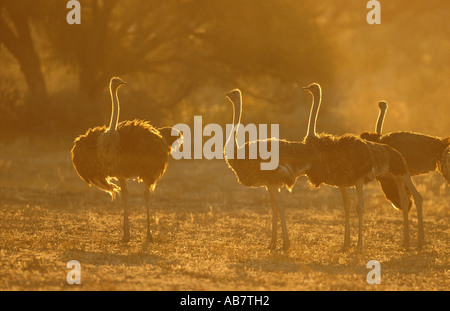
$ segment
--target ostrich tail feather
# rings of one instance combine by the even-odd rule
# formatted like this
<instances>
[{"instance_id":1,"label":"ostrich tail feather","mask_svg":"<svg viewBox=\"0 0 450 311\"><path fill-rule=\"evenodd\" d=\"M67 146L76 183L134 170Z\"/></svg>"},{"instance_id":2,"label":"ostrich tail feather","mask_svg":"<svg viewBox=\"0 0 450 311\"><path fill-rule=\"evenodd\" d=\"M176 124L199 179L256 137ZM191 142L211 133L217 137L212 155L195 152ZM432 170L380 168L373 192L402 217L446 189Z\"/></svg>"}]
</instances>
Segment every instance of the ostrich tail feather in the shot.
<instances>
[{"instance_id":1,"label":"ostrich tail feather","mask_svg":"<svg viewBox=\"0 0 450 311\"><path fill-rule=\"evenodd\" d=\"M182 144L183 138L182 133L176 129L171 127L162 127L164 128L159 128L158 130L161 136L170 148L174 147L178 147ZM177 142L177 146L172 145L176 142Z\"/></svg>"},{"instance_id":2,"label":"ostrich tail feather","mask_svg":"<svg viewBox=\"0 0 450 311\"><path fill-rule=\"evenodd\" d=\"M108 193L111 197L113 199L115 199L116 195L120 193L121 188L115 184L110 181L110 177L105 179L95 179L90 181L90 185L93 185L103 191Z\"/></svg>"},{"instance_id":3,"label":"ostrich tail feather","mask_svg":"<svg viewBox=\"0 0 450 311\"><path fill-rule=\"evenodd\" d=\"M377 178L377 180L380 184L385 197L392 205L396 210L402 210L402 208L400 202L400 195L396 184L393 178L387 177L381 177ZM408 212L411 208L412 206L412 195L409 190L405 187L405 189L408 199Z\"/></svg>"}]
</instances>

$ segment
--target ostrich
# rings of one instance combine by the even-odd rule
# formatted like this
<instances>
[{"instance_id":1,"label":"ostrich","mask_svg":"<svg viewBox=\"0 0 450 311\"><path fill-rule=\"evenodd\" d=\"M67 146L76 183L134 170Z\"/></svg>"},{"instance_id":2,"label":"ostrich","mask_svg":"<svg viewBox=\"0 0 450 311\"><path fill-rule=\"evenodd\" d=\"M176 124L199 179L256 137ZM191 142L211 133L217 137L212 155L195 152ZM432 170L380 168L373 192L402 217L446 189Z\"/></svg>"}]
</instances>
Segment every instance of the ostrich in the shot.
<instances>
[{"instance_id":1,"label":"ostrich","mask_svg":"<svg viewBox=\"0 0 450 311\"><path fill-rule=\"evenodd\" d=\"M388 105L384 100L378 103L379 109L379 114L376 125L376 133L365 132L360 135L361 138L371 141L386 144L399 151L405 159L411 176L427 173L433 171L439 171L450 185L450 138L442 139L442 138L411 132L394 132L382 135L382 130L385 116ZM401 208L398 193L395 188L395 184L391 177L386 177L379 180L386 198L397 208ZM407 190L409 207L411 207L410 193Z\"/></svg>"},{"instance_id":2,"label":"ostrich","mask_svg":"<svg viewBox=\"0 0 450 311\"><path fill-rule=\"evenodd\" d=\"M405 191L405 186L413 196L418 213L419 231L419 248L423 243L422 202L422 197L412 183L405 161L399 152L389 146L364 140L354 135L348 134L337 136L326 134L316 134L316 125L318 113L321 104L322 96L320 84L314 83L303 89L312 95L312 106L309 121L307 135L303 141L311 154L309 161L309 167L305 172L311 185L318 188L322 183L339 188L343 199L345 220L344 249L348 248L350 244L349 219L350 202L347 192L347 187L356 187L358 203L357 207L359 228L358 235L358 248L362 249L362 232L364 207L363 202L363 190L364 184L378 177L388 176L393 178L399 192L402 208L407 204L407 195ZM404 245L409 246L408 210L404 208L403 218L404 222Z\"/></svg>"},{"instance_id":3,"label":"ostrich","mask_svg":"<svg viewBox=\"0 0 450 311\"><path fill-rule=\"evenodd\" d=\"M129 210L129 195L126 183L127 179L137 178L139 182L143 181L145 185L144 197L147 210L147 242L153 241L150 229L150 193L154 191L157 182L162 178L167 166L171 143L173 138L169 138L169 128L162 129L164 136L162 138L161 132L146 121L136 120L119 122L119 109L118 88L127 83L116 77L112 77L109 85L112 102L112 111L109 127L103 126L89 129L86 133L76 138L71 152L73 165L78 174L89 186L93 185L110 194L114 200L116 194L120 193L124 204L124 230L123 241L127 243L130 239ZM114 178L118 179L120 187L110 181Z\"/></svg>"},{"instance_id":4,"label":"ostrich","mask_svg":"<svg viewBox=\"0 0 450 311\"><path fill-rule=\"evenodd\" d=\"M290 244L287 230L284 207L279 202L279 191L283 187L291 191L302 169L298 167L299 161L307 154L304 150L305 146L299 142L291 142L275 138L247 142L241 146L238 145L237 134L241 120L242 110L242 96L240 90L236 89L225 94L233 106L233 129L228 137L223 150L225 161L235 174L239 183L245 186L255 188L260 187L264 187L268 190L270 197L272 209L272 234L269 249L276 249L277 239L277 214L279 215L281 223L283 235L283 250L287 251ZM279 152L279 164L277 168L273 170L262 170L260 164L263 162L261 158L253 159L249 159L248 152L254 143L258 149L260 144L265 144L272 148L278 144ZM243 149L247 152L245 159L239 159L237 155L238 151ZM230 159L227 153L234 145L234 156Z\"/></svg>"}]
</instances>

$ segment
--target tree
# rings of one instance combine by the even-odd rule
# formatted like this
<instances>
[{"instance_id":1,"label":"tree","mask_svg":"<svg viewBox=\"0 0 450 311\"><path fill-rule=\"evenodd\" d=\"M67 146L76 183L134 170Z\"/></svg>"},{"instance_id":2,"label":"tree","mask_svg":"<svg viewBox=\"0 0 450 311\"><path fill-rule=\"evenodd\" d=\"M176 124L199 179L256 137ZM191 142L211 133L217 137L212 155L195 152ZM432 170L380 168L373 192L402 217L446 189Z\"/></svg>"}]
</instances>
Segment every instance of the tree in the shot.
<instances>
[{"instance_id":1,"label":"tree","mask_svg":"<svg viewBox=\"0 0 450 311\"><path fill-rule=\"evenodd\" d=\"M310 15L311 11L304 1L282 0L267 1L253 0L240 1L236 0L81 0L81 24L68 24L66 18L68 11L65 0L28 1L1 1L3 22L9 27L2 27L3 34L15 33L16 24L27 22L29 35L18 37L9 43L10 49L23 64L23 71L34 70L29 74L31 86L40 85L41 94L47 93L41 67L34 48L22 48L27 44L31 46L32 39L38 39L46 70L51 70L57 66L75 74L78 84L69 79L52 80L52 89L73 91L51 95L46 116L50 121L71 118L76 125L82 119L89 123L99 120L99 116L107 116L107 86L112 75L132 80L124 94L131 91L127 113L134 109L134 115L157 120L171 112L178 113L178 104L206 86L223 91L239 86L249 97L258 97L261 101L260 112L265 111L264 103L273 102L293 105L296 85L305 85L313 81L328 82L332 76L330 50ZM197 100L185 110L199 105ZM34 53L35 57L23 55L19 53ZM271 105L271 109L278 109L279 105ZM60 83L69 83L61 88ZM30 31L31 20L34 31ZM34 60L32 65L24 64ZM28 17L20 19L12 16Z\"/></svg>"},{"instance_id":2,"label":"tree","mask_svg":"<svg viewBox=\"0 0 450 311\"><path fill-rule=\"evenodd\" d=\"M326 52L326 45L308 18L306 8L300 4L281 0L268 3L256 0L237 1L205 0L140 0L116 1L85 0L82 4L82 25L67 25L64 19L55 16L63 16L62 12L53 11L55 18L50 19L47 32L58 59L62 59L78 68L81 92L92 99L111 76L141 73L157 77L159 88L167 92L167 88L161 84L169 84L173 98L180 99L191 90L209 80L235 81L241 76L269 76L291 83L301 80L302 76L309 75L313 78L319 76L330 77ZM323 53L316 53L320 48Z\"/></svg>"},{"instance_id":3,"label":"tree","mask_svg":"<svg viewBox=\"0 0 450 311\"><path fill-rule=\"evenodd\" d=\"M25 78L28 87L29 93L33 103L38 106L47 100L48 95L45 81L39 57L33 42L32 27L32 20L39 16L39 8L40 4L36 1L30 0L12 1L2 0L0 3L0 41L17 60L20 65L21 70Z\"/></svg>"}]
</instances>

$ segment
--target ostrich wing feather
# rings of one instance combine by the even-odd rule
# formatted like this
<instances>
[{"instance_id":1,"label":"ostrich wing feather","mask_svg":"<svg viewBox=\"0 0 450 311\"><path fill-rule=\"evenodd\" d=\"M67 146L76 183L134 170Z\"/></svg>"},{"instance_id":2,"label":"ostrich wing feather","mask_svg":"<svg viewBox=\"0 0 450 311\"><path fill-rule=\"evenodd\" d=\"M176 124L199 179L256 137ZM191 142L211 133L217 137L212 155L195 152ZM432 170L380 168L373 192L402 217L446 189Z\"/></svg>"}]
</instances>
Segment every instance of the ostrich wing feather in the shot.
<instances>
[{"instance_id":1,"label":"ostrich wing feather","mask_svg":"<svg viewBox=\"0 0 450 311\"><path fill-rule=\"evenodd\" d=\"M398 189L394 179L391 177L378 177L377 180L381 186L381 187L386 199L392 204L395 209L401 210L400 197ZM408 199L408 210L410 210L412 206L412 195L406 186L405 189Z\"/></svg>"},{"instance_id":2,"label":"ostrich wing feather","mask_svg":"<svg viewBox=\"0 0 450 311\"><path fill-rule=\"evenodd\" d=\"M300 175L299 165L295 162L300 158L295 155L300 152L299 150L296 154L297 149L303 146L301 143L290 142L285 140L279 140L277 139L279 147L279 158L278 167L273 170L261 170L261 163L269 161L260 158L250 159L250 149L256 146L256 150L260 150L260 144L265 144L265 150L271 150L272 146L273 138L270 139L254 141L245 143L241 148L245 148L245 155L244 159L225 159L231 169L233 170L240 183L248 187L276 186L278 188L285 187L290 191L293 187L297 179Z\"/></svg>"},{"instance_id":3,"label":"ostrich wing feather","mask_svg":"<svg viewBox=\"0 0 450 311\"><path fill-rule=\"evenodd\" d=\"M364 141L353 135L348 134L340 136L334 136L326 134L321 134L317 137L306 137L305 144L311 149L314 156L311 160L311 168L306 171L310 184L315 187L319 187L323 183L334 186L345 186L350 187L354 185L355 180L363 176L365 177L367 181L371 180L373 174L372 169L375 163L369 147Z\"/></svg>"},{"instance_id":4,"label":"ostrich wing feather","mask_svg":"<svg viewBox=\"0 0 450 311\"><path fill-rule=\"evenodd\" d=\"M105 132L106 128L104 127L97 127L93 129L89 129L86 134L78 136L75 140L74 145L71 151L73 165L78 174L89 186L93 185L104 191L109 193L114 198L116 194L120 191L120 187L110 182L110 179L104 170L101 162L98 157L97 150L97 142L99 137Z\"/></svg>"},{"instance_id":5,"label":"ostrich wing feather","mask_svg":"<svg viewBox=\"0 0 450 311\"><path fill-rule=\"evenodd\" d=\"M381 137L381 142L394 148L402 154L406 161L411 175L416 175L425 173L436 170L436 166L442 155L445 146L442 140L428 135L409 132L392 132Z\"/></svg>"},{"instance_id":6,"label":"ostrich wing feather","mask_svg":"<svg viewBox=\"0 0 450 311\"><path fill-rule=\"evenodd\" d=\"M137 120L132 121L125 121L120 123L117 130L120 136L120 140L118 148L118 162L113 172L108 172L110 176L114 176L126 178L132 178L136 177L140 180L142 180L150 186L152 190L164 173L167 166L168 158L170 152L170 148L165 140L161 136L158 130L151 126L149 122Z\"/></svg>"}]
</instances>

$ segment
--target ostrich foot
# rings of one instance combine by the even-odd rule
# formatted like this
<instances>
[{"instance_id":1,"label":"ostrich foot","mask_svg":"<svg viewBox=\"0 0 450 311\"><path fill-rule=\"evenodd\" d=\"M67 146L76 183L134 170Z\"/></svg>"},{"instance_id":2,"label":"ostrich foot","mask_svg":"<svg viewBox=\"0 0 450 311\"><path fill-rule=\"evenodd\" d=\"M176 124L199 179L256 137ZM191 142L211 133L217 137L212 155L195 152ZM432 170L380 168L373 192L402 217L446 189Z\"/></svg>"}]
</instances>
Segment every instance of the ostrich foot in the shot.
<instances>
[{"instance_id":1,"label":"ostrich foot","mask_svg":"<svg viewBox=\"0 0 450 311\"><path fill-rule=\"evenodd\" d=\"M130 234L128 233L129 234L124 234L123 239L122 237L122 242L124 243L128 243L130 240Z\"/></svg>"},{"instance_id":2,"label":"ostrich foot","mask_svg":"<svg viewBox=\"0 0 450 311\"><path fill-rule=\"evenodd\" d=\"M405 249L409 249L410 244L409 239L405 239L402 243L401 246L405 248ZM419 241L419 245L420 247L420 243Z\"/></svg>"},{"instance_id":3,"label":"ostrich foot","mask_svg":"<svg viewBox=\"0 0 450 311\"><path fill-rule=\"evenodd\" d=\"M151 233L149 232L147 232L146 242L149 243L153 243L153 238Z\"/></svg>"},{"instance_id":4,"label":"ostrich foot","mask_svg":"<svg viewBox=\"0 0 450 311\"><path fill-rule=\"evenodd\" d=\"M274 241L272 240L269 245L268 248L270 250L275 250L276 248L276 243L277 245L276 241Z\"/></svg>"},{"instance_id":5,"label":"ostrich foot","mask_svg":"<svg viewBox=\"0 0 450 311\"><path fill-rule=\"evenodd\" d=\"M340 250L341 252L345 252L349 250L351 247L349 242L348 242L344 243L344 244Z\"/></svg>"},{"instance_id":6,"label":"ostrich foot","mask_svg":"<svg viewBox=\"0 0 450 311\"><path fill-rule=\"evenodd\" d=\"M285 240L284 242L283 240L283 251L286 252L287 252L290 246L290 244L289 240Z\"/></svg>"},{"instance_id":7,"label":"ostrich foot","mask_svg":"<svg viewBox=\"0 0 450 311\"><path fill-rule=\"evenodd\" d=\"M419 239L418 244L418 248L419 250L423 249L425 243L424 239Z\"/></svg>"}]
</instances>

